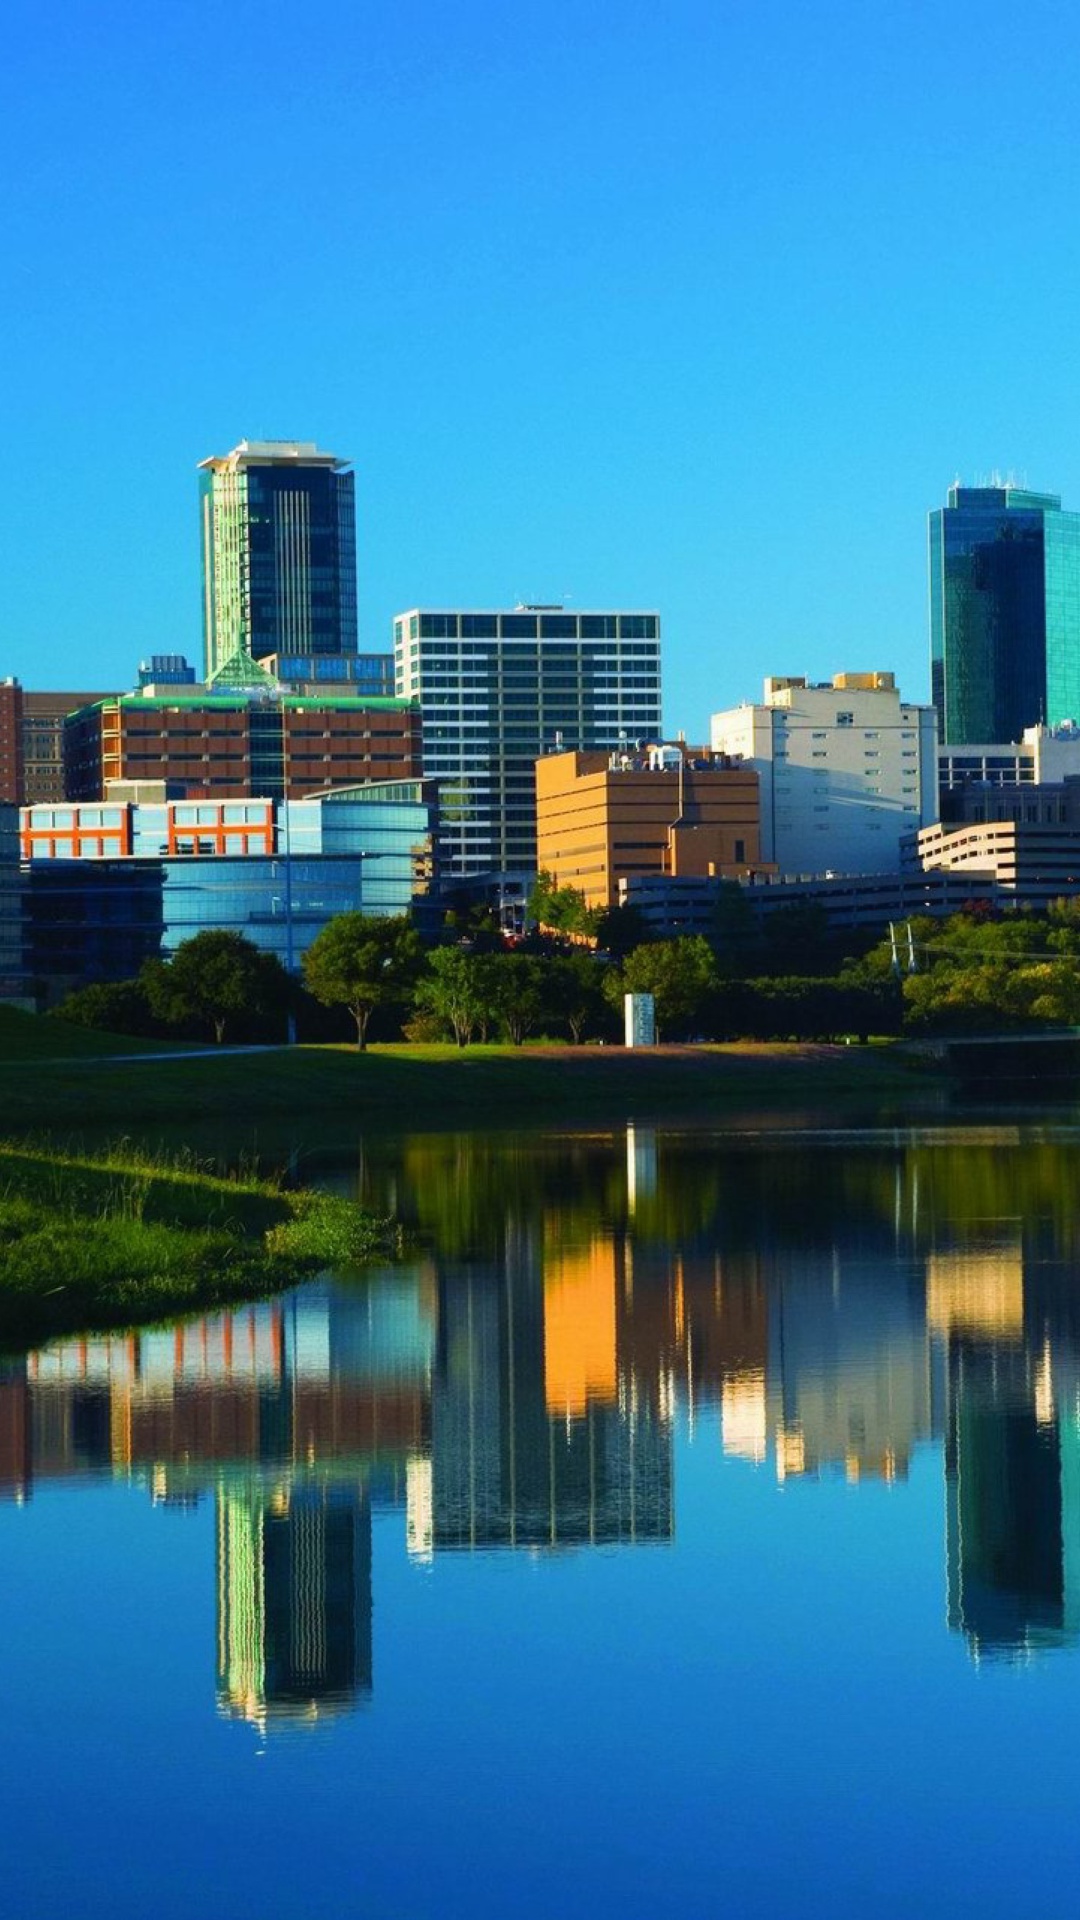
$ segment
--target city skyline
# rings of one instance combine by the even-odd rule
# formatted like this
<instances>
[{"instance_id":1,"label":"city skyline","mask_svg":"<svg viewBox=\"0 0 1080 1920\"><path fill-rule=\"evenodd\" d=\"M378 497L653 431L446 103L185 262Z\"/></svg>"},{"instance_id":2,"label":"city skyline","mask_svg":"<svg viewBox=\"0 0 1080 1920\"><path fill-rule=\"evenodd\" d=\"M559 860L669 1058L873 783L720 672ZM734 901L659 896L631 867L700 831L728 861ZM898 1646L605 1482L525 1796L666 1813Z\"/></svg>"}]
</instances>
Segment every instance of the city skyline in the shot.
<instances>
[{"instance_id":1,"label":"city skyline","mask_svg":"<svg viewBox=\"0 0 1080 1920\"><path fill-rule=\"evenodd\" d=\"M384 649L397 607L545 603L659 606L665 621L665 724L703 738L707 718L776 671L885 662L915 701L928 691L924 516L951 482L1005 474L1080 499L1068 320L1077 270L1059 235L1069 230L1074 168L1066 77L1075 26L1037 10L1018 64L1009 14L959 4L943 19L865 17L848 1L825 20L680 3L662 17L590 23L557 6L530 24L503 22L474 0L448 17L423 4L366 23L332 2L312 35L289 16L231 12L209 64L194 8L179 7L166 28L109 16L94 28L61 4L62 63L40 16L18 5L8 47L13 100L4 131L12 187L3 222L10 439L21 455L6 471L4 668L30 683L124 685L133 660L150 650L198 655L200 597L194 471L209 450L249 436L302 434L348 453L357 474L361 646ZM230 122L238 93L259 103L259 185L239 247L210 132ZM990 198L995 244L954 210Z\"/></svg>"}]
</instances>

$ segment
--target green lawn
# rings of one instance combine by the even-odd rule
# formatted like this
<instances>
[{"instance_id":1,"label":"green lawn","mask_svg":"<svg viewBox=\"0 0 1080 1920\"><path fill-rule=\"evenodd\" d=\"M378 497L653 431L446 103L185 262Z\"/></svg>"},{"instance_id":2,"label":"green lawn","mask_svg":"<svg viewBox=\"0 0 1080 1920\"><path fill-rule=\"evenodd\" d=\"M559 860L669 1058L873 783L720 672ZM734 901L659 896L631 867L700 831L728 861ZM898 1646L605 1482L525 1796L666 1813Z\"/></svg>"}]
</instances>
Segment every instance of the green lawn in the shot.
<instances>
[{"instance_id":1,"label":"green lawn","mask_svg":"<svg viewBox=\"0 0 1080 1920\"><path fill-rule=\"evenodd\" d=\"M160 1051L179 1054L190 1050L190 1043L172 1043L96 1032L56 1019L25 1012L8 1006L0 1006L0 1068L26 1061L65 1059L79 1060Z\"/></svg>"},{"instance_id":2,"label":"green lawn","mask_svg":"<svg viewBox=\"0 0 1080 1920\"><path fill-rule=\"evenodd\" d=\"M51 1135L135 1133L147 1138L172 1127L243 1130L249 1139L270 1125L276 1133L302 1117L306 1126L429 1130L443 1126L526 1126L531 1123L720 1112L772 1103L817 1108L847 1098L919 1097L927 1082L895 1048L766 1044L664 1049L630 1054L620 1047L525 1047L379 1046L360 1056L352 1047L306 1047L246 1055L185 1059L182 1048L169 1061L109 1063L109 1052L138 1052L136 1042L78 1033L54 1021L38 1021L48 1034L20 1037L21 1053L0 1046L0 1124L7 1133L47 1129ZM67 1036L100 1043L76 1057Z\"/></svg>"},{"instance_id":3,"label":"green lawn","mask_svg":"<svg viewBox=\"0 0 1080 1920\"><path fill-rule=\"evenodd\" d=\"M232 1180L201 1169L187 1154L179 1161L149 1157L126 1145L93 1157L54 1147L0 1143L0 1349L14 1350L63 1333L120 1326L201 1310L275 1291L329 1265L347 1268L393 1252L398 1238L390 1223L379 1223L345 1198L319 1192L283 1188L244 1172Z\"/></svg>"}]
</instances>

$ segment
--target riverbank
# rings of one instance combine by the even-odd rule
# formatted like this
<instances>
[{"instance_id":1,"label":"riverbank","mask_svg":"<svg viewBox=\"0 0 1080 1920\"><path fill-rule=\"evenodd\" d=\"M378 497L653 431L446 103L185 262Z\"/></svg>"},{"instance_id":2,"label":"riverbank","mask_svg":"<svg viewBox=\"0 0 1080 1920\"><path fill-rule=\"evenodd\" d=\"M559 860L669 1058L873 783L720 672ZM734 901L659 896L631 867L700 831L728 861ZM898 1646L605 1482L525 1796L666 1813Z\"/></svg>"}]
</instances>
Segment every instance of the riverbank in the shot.
<instances>
[{"instance_id":1,"label":"riverbank","mask_svg":"<svg viewBox=\"0 0 1080 1920\"><path fill-rule=\"evenodd\" d=\"M393 1251L396 1233L346 1200L322 1193L283 1190L251 1173L226 1178L197 1166L147 1157L128 1146L92 1158L42 1145L0 1144L0 1348L13 1350L76 1331L102 1330L198 1311L280 1290L327 1266L347 1267Z\"/></svg>"},{"instance_id":2,"label":"riverbank","mask_svg":"<svg viewBox=\"0 0 1080 1920\"><path fill-rule=\"evenodd\" d=\"M868 1046L748 1043L629 1051L616 1047L493 1047L379 1046L363 1054L346 1047L302 1047L233 1055L185 1057L184 1051L135 1060L99 1053L80 1059L35 1057L31 1073L20 1060L0 1057L0 1106L8 1132L47 1128L53 1135L105 1130L152 1134L158 1127L190 1123L241 1124L249 1132L265 1123L329 1115L365 1130L490 1125L674 1115L718 1117L735 1107L770 1105L827 1108L838 1100L920 1100L940 1080L939 1069L887 1043Z\"/></svg>"}]
</instances>

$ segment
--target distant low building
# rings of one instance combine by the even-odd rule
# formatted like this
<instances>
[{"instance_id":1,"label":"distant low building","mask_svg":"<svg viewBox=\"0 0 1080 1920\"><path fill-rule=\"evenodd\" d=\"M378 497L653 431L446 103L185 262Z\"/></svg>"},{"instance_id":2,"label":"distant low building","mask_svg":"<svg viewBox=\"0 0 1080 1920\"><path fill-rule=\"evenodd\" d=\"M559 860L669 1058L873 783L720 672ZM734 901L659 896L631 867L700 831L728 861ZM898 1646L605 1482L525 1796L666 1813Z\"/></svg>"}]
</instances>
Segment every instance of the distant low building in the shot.
<instances>
[{"instance_id":1,"label":"distant low building","mask_svg":"<svg viewBox=\"0 0 1080 1920\"><path fill-rule=\"evenodd\" d=\"M940 824L921 830L906 853L910 864L926 870L946 870L957 875L981 875L1003 904L1044 908L1057 899L1080 895L1080 808L1074 800L1072 821L1059 822L1013 818L953 825Z\"/></svg>"}]
</instances>

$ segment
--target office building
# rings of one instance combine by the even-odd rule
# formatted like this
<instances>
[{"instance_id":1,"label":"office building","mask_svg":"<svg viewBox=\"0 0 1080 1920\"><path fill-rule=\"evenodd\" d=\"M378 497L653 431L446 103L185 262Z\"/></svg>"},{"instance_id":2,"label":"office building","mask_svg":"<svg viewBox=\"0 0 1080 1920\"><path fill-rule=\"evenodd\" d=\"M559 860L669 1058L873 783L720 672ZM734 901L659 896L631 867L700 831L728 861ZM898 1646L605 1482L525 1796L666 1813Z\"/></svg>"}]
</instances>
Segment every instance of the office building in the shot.
<instances>
[{"instance_id":1,"label":"office building","mask_svg":"<svg viewBox=\"0 0 1080 1920\"><path fill-rule=\"evenodd\" d=\"M798 677L766 679L763 704L746 704L711 717L712 749L742 759L760 777L761 859L783 874L881 874L899 869L901 838L937 817L936 715L933 708L903 701L891 673L845 673L819 685Z\"/></svg>"},{"instance_id":2,"label":"office building","mask_svg":"<svg viewBox=\"0 0 1080 1920\"><path fill-rule=\"evenodd\" d=\"M759 780L756 770L724 756L678 743L622 753L584 752L552 754L537 761L537 863L560 886L570 886L582 892L589 907L607 908L617 904L619 881L634 874L655 874L736 877L759 863Z\"/></svg>"},{"instance_id":3,"label":"office building","mask_svg":"<svg viewBox=\"0 0 1080 1920\"><path fill-rule=\"evenodd\" d=\"M289 692L309 697L370 696L389 699L395 696L394 656L391 652L333 656L272 654L259 663Z\"/></svg>"},{"instance_id":4,"label":"office building","mask_svg":"<svg viewBox=\"0 0 1080 1920\"><path fill-rule=\"evenodd\" d=\"M987 872L923 868L904 844L901 870L882 874L822 875L788 879L759 868L751 879L740 882L743 902L759 929L794 907L813 907L828 930L887 928L888 921L912 915L946 917L973 903L999 899L997 884ZM618 904L632 906L654 932L662 937L699 933L715 937L718 912L728 884L715 877L638 874L619 878Z\"/></svg>"},{"instance_id":5,"label":"office building","mask_svg":"<svg viewBox=\"0 0 1080 1920\"><path fill-rule=\"evenodd\" d=\"M929 584L932 696L939 718L941 740L948 744L1019 740L1025 728L1080 719L1080 514L1062 510L1060 497L1003 485L969 488L956 485L949 489L946 507L929 515Z\"/></svg>"},{"instance_id":6,"label":"office building","mask_svg":"<svg viewBox=\"0 0 1080 1920\"><path fill-rule=\"evenodd\" d=\"M1014 818L995 818L958 825L934 825L916 835L905 855L913 866L947 871L956 876L981 877L984 887L983 898L1012 906L1024 905L1044 911L1054 900L1080 895L1080 796L1070 784L1065 790L1068 800L1048 800L1031 809L1051 816L1028 820L1029 802L1014 803Z\"/></svg>"},{"instance_id":7,"label":"office building","mask_svg":"<svg viewBox=\"0 0 1080 1920\"><path fill-rule=\"evenodd\" d=\"M91 981L131 978L147 958L169 956L183 940L209 928L235 930L294 968L326 922L339 913L404 914L427 889L435 866L436 803L433 789L416 780L368 784L284 805L265 800L137 804L125 802L25 809L21 818L26 967L44 999Z\"/></svg>"},{"instance_id":8,"label":"office building","mask_svg":"<svg viewBox=\"0 0 1080 1920\"><path fill-rule=\"evenodd\" d=\"M117 696L83 707L69 717L64 734L67 798L78 801L102 801L112 781L165 780L177 797L299 797L330 786L420 777L420 709L408 701L341 694L310 699L290 693L269 697L257 689L213 690L179 688Z\"/></svg>"},{"instance_id":9,"label":"office building","mask_svg":"<svg viewBox=\"0 0 1080 1920\"><path fill-rule=\"evenodd\" d=\"M139 662L137 681L139 689L162 686L194 686L197 682L196 670L182 654L155 654Z\"/></svg>"},{"instance_id":10,"label":"office building","mask_svg":"<svg viewBox=\"0 0 1080 1920\"><path fill-rule=\"evenodd\" d=\"M536 760L554 749L611 752L660 738L660 621L654 612L568 612L561 607L518 607L506 612L438 612L414 609L393 621L397 694L419 700L423 719L424 773L440 784L446 872L451 875L536 869Z\"/></svg>"},{"instance_id":11,"label":"office building","mask_svg":"<svg viewBox=\"0 0 1080 1920\"><path fill-rule=\"evenodd\" d=\"M0 681L0 800L19 805L62 801L65 797L64 730L66 716L78 708L113 696L98 692L32 692L24 689L16 678Z\"/></svg>"},{"instance_id":12,"label":"office building","mask_svg":"<svg viewBox=\"0 0 1080 1920\"><path fill-rule=\"evenodd\" d=\"M1036 789L1060 790L1068 780L1080 778L1080 727L1068 724L1052 729L1039 726L1025 729L1020 741L1009 743L968 743L957 746L939 745L938 756L940 817L943 821L995 817L991 812L972 813L972 807L991 808L1002 793L1023 793L1034 801Z\"/></svg>"},{"instance_id":13,"label":"office building","mask_svg":"<svg viewBox=\"0 0 1080 1920\"><path fill-rule=\"evenodd\" d=\"M229 453L199 463L206 679L211 682L236 656L249 655L258 662L270 655L305 656L310 660L352 656L357 652L355 495L350 464L308 442L244 440Z\"/></svg>"},{"instance_id":14,"label":"office building","mask_svg":"<svg viewBox=\"0 0 1080 1920\"><path fill-rule=\"evenodd\" d=\"M18 810L9 804L0 802L0 999L18 999L26 992L25 969L25 888L19 861Z\"/></svg>"}]
</instances>

